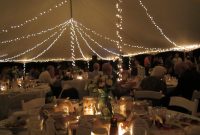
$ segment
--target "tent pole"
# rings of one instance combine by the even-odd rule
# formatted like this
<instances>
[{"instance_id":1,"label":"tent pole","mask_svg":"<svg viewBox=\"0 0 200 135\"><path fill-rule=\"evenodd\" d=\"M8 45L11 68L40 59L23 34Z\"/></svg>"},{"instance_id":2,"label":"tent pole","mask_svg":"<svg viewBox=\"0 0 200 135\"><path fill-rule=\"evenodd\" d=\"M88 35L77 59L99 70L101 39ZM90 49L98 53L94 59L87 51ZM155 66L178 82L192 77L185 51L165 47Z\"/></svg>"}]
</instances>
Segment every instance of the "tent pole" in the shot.
<instances>
[{"instance_id":1,"label":"tent pole","mask_svg":"<svg viewBox=\"0 0 200 135\"><path fill-rule=\"evenodd\" d=\"M72 0L70 0L70 14L71 20L73 18L72 9Z\"/></svg>"}]
</instances>

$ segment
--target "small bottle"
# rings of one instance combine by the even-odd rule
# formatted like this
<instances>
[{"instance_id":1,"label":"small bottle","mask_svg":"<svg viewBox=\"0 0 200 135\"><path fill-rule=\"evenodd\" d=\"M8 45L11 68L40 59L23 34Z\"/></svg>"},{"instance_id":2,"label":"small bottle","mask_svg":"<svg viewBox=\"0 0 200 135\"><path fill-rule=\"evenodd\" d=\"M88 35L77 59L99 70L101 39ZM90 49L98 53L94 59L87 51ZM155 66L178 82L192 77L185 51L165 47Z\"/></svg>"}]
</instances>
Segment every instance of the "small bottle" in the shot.
<instances>
[{"instance_id":1,"label":"small bottle","mask_svg":"<svg viewBox=\"0 0 200 135\"><path fill-rule=\"evenodd\" d=\"M117 118L113 117L111 119L111 123L110 134L113 135L118 135L118 131L117 122Z\"/></svg>"}]
</instances>

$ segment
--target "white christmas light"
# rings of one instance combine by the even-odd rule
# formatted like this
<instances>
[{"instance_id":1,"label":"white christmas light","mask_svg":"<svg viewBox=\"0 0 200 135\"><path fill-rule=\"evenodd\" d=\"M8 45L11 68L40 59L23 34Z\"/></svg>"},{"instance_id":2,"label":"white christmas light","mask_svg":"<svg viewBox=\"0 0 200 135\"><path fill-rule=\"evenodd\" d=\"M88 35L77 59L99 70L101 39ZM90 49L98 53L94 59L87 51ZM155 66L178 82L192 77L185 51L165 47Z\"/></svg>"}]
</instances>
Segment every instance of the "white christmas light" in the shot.
<instances>
[{"instance_id":1,"label":"white christmas light","mask_svg":"<svg viewBox=\"0 0 200 135\"><path fill-rule=\"evenodd\" d=\"M131 67L131 60L132 60L130 56L129 58L129 70L133 69Z\"/></svg>"},{"instance_id":2,"label":"white christmas light","mask_svg":"<svg viewBox=\"0 0 200 135\"><path fill-rule=\"evenodd\" d=\"M80 46L76 33L75 29L74 31L74 36L79 50L82 56L82 58L86 60L87 59L83 53L83 52ZM73 21L72 19L73 23L75 22ZM76 24L75 23L75 25L76 25Z\"/></svg>"},{"instance_id":3,"label":"white christmas light","mask_svg":"<svg viewBox=\"0 0 200 135\"><path fill-rule=\"evenodd\" d=\"M55 40L44 50L39 54L36 56L28 60L31 61L33 60L36 59L42 55L52 47L55 43L62 35L63 33L66 29L67 28L64 28Z\"/></svg>"},{"instance_id":4,"label":"white christmas light","mask_svg":"<svg viewBox=\"0 0 200 135\"><path fill-rule=\"evenodd\" d=\"M122 46L121 45L123 42L122 35L121 37L120 31L123 29L122 24L123 23L122 10L121 5L123 1L121 0L117 0L116 7L117 11L116 15L117 19L116 25L117 29L116 28L116 33L118 40L116 43L118 48L121 53L122 51Z\"/></svg>"},{"instance_id":5,"label":"white christmas light","mask_svg":"<svg viewBox=\"0 0 200 135\"><path fill-rule=\"evenodd\" d=\"M91 28L88 28L79 22L78 22L74 20L73 20L78 26L83 28L88 31L89 31L95 35L106 40L116 44L117 42L117 41L110 38L106 36L104 36L100 34L95 31L90 29ZM124 43L121 44L124 46L128 46L129 47L143 49L148 50L161 49L159 48L149 48L139 45L132 45Z\"/></svg>"},{"instance_id":6,"label":"white christmas light","mask_svg":"<svg viewBox=\"0 0 200 135\"><path fill-rule=\"evenodd\" d=\"M120 54L117 53L109 50L105 48L96 41L90 37L87 33L84 32L81 28L77 27L77 24L76 27L78 29L86 36L97 45L103 49L104 50L112 54L119 56Z\"/></svg>"},{"instance_id":7,"label":"white christmas light","mask_svg":"<svg viewBox=\"0 0 200 135\"><path fill-rule=\"evenodd\" d=\"M102 59L107 59L105 58L100 55L94 50L92 49L90 45L89 45L87 41L83 36L79 29L76 29L85 43L93 53L97 55L98 57Z\"/></svg>"},{"instance_id":8,"label":"white christmas light","mask_svg":"<svg viewBox=\"0 0 200 135\"><path fill-rule=\"evenodd\" d=\"M74 27L72 21L70 21L70 33L71 37L70 35L71 39L71 43L70 41L71 47L71 52L72 62L72 66L75 67L76 66L75 63L75 53L74 46L75 36L75 32ZM72 19L71 18L71 20L72 20Z\"/></svg>"},{"instance_id":9,"label":"white christmas light","mask_svg":"<svg viewBox=\"0 0 200 135\"><path fill-rule=\"evenodd\" d=\"M55 9L59 7L60 7L66 3L67 3L67 0L63 1L57 4L52 8L49 8L48 10L40 12L38 15L30 19L26 20L22 23L17 25L13 25L6 29L1 30L1 33L7 32L11 30L12 29L14 29L22 27L27 24L33 22L31 21L35 21L40 17L48 13L49 13Z\"/></svg>"},{"instance_id":10,"label":"white christmas light","mask_svg":"<svg viewBox=\"0 0 200 135\"><path fill-rule=\"evenodd\" d=\"M167 36L165 34L161 28L157 25L153 18L149 13L147 8L146 7L142 2L141 0L138 0L140 4L141 7L145 10L146 14L151 21L152 23L157 29L158 31L159 29L160 33L165 39L176 47L181 47L178 45Z\"/></svg>"},{"instance_id":11,"label":"white christmas light","mask_svg":"<svg viewBox=\"0 0 200 135\"><path fill-rule=\"evenodd\" d=\"M3 44L14 42L18 41L22 39L28 39L32 37L34 37L40 35L41 35L48 32L57 29L55 28L59 28L69 23L69 20L65 21L65 22L55 26L55 27L50 28L45 30L43 30L37 33L34 33L23 36L8 40L2 41L0 43Z\"/></svg>"},{"instance_id":12,"label":"white christmas light","mask_svg":"<svg viewBox=\"0 0 200 135\"><path fill-rule=\"evenodd\" d=\"M37 44L33 47L23 52L11 57L5 59L3 60L8 61L19 57L37 48L46 42L57 34L57 32L54 32L51 36L44 40L40 43Z\"/></svg>"},{"instance_id":13,"label":"white christmas light","mask_svg":"<svg viewBox=\"0 0 200 135\"><path fill-rule=\"evenodd\" d=\"M24 61L23 66L23 74L25 77L26 73L26 63Z\"/></svg>"},{"instance_id":14,"label":"white christmas light","mask_svg":"<svg viewBox=\"0 0 200 135\"><path fill-rule=\"evenodd\" d=\"M0 58L6 57L8 54L2 54L1 56L0 54Z\"/></svg>"}]
</instances>

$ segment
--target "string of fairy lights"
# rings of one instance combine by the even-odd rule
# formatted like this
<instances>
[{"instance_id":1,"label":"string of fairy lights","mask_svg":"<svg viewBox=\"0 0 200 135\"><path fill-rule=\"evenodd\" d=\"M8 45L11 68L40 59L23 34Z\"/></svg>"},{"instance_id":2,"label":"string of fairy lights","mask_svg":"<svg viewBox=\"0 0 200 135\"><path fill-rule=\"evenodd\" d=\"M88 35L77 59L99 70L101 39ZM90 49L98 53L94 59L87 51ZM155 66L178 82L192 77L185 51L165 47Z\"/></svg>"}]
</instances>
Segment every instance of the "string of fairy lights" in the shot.
<instances>
[{"instance_id":1,"label":"string of fairy lights","mask_svg":"<svg viewBox=\"0 0 200 135\"><path fill-rule=\"evenodd\" d=\"M43 60L37 59L40 57L54 46L57 40L59 40L65 31L69 28L70 34L70 40L71 38L70 45L71 57L72 65L75 66L75 60L82 59L88 62L89 58L85 55L82 47L83 45L89 48L93 54L97 55L100 59L111 60L116 57L120 58L119 59L119 69L122 69L122 56L128 56L128 57L140 54L147 53L151 53L168 51L177 50L191 50L195 48L199 48L200 46L199 44L190 45L186 45L182 47L171 40L163 31L160 26L159 27L153 18L149 13L147 7L143 4L142 0L138 0L140 6L144 9L147 16L151 21L153 25L157 28L162 36L174 46L170 48L165 49L159 48L151 48L145 47L141 45L134 45L128 44L123 42L122 32L123 28L122 26L123 22L122 9L123 0L117 0L115 5L116 9L116 32L117 40L112 39L97 32L87 27L81 23L72 18L67 20L62 23L55 26L39 32L13 38L8 40L0 41L0 45L7 45L10 43L19 41L23 39L30 39L30 38L42 35L46 33L54 31L50 36L41 42L26 50L11 57L8 53L0 55L0 62L8 62L12 61L19 62L30 62L32 61L37 62L44 61L42 62L53 61L61 61L68 60L65 58L49 59ZM27 24L36 21L39 17L43 16L60 7L67 3L67 0L65 0L55 5L54 7L40 13L34 17L28 20L26 20L20 24L11 26L3 29L0 33L3 32L9 32L12 30L22 27ZM56 37L52 43L38 54L37 53L34 57L23 60L21 59L16 59L34 50L42 45L51 39ZM105 47L93 38L93 35L103 40L108 41L113 45L117 45L118 51L120 52L116 52ZM136 48L145 50L135 53L127 54L123 54L122 49L123 50L122 46L125 47ZM99 47L108 54L103 53L103 55L111 54L113 57L102 56L98 51L94 49L94 45ZM80 52L81 58L75 57L75 44ZM80 44L80 38L85 44ZM92 44L88 44L90 40ZM131 58L129 61L130 62Z\"/></svg>"},{"instance_id":2,"label":"string of fairy lights","mask_svg":"<svg viewBox=\"0 0 200 135\"><path fill-rule=\"evenodd\" d=\"M107 52L113 54L117 56L121 55L120 54L113 51L111 51L106 48L105 48L92 38L89 36L91 35L89 35L83 31L84 30L76 26L76 29L80 30L80 32L81 32L92 41L101 48Z\"/></svg>"},{"instance_id":3,"label":"string of fairy lights","mask_svg":"<svg viewBox=\"0 0 200 135\"><path fill-rule=\"evenodd\" d=\"M112 39L106 36L104 36L89 28L79 22L76 22L76 23L78 26L79 27L80 27L85 30L90 32L95 35L99 38L101 38L105 40L110 41L112 43L117 44L117 40ZM141 45L133 45L125 43L122 43L123 46L127 46L133 48L143 49L148 50L158 50L162 48L148 48ZM75 20L73 21L75 22Z\"/></svg>"},{"instance_id":4,"label":"string of fairy lights","mask_svg":"<svg viewBox=\"0 0 200 135\"><path fill-rule=\"evenodd\" d=\"M67 3L67 0L66 0L64 1L63 1L53 6L53 8L49 8L48 10L40 12L39 14L29 19L24 21L23 23L16 25L9 26L8 28L5 28L1 30L1 33L6 33L13 29L15 29L25 26L25 25L34 21L39 20L37 19L47 14L60 7Z\"/></svg>"},{"instance_id":5,"label":"string of fairy lights","mask_svg":"<svg viewBox=\"0 0 200 135\"><path fill-rule=\"evenodd\" d=\"M19 37L17 37L13 39L2 41L1 40L0 45L3 44L14 42L19 41L23 39L29 39L29 38L44 34L48 32L52 31L63 26L64 26L64 25L69 23L68 19L67 21L58 25L57 25L54 27L44 30L40 31L41 32L34 33Z\"/></svg>"},{"instance_id":6,"label":"string of fairy lights","mask_svg":"<svg viewBox=\"0 0 200 135\"><path fill-rule=\"evenodd\" d=\"M75 33L74 26L72 22L72 18L70 21L70 33L71 37L70 35L71 39L71 43L70 41L71 47L71 52L72 62L72 66L75 67L76 66L75 63L75 52L74 45L75 37Z\"/></svg>"},{"instance_id":7,"label":"string of fairy lights","mask_svg":"<svg viewBox=\"0 0 200 135\"><path fill-rule=\"evenodd\" d=\"M1 56L0 54L0 58L2 58L8 55L9 54L2 54Z\"/></svg>"},{"instance_id":8,"label":"string of fairy lights","mask_svg":"<svg viewBox=\"0 0 200 135\"><path fill-rule=\"evenodd\" d=\"M155 22L153 18L149 13L147 7L143 4L142 0L138 0L141 7L145 10L147 17L151 20L152 24L156 27L157 31L158 29L160 33L165 39L176 47L179 47L179 45L178 45L173 41L163 32L162 28L158 26L156 22Z\"/></svg>"},{"instance_id":9,"label":"string of fairy lights","mask_svg":"<svg viewBox=\"0 0 200 135\"><path fill-rule=\"evenodd\" d=\"M117 29L116 30L116 34L118 39L117 44L117 46L120 52L122 52L121 42L122 44L123 42L123 40L121 35L120 32L123 28L122 26L123 20L122 11L122 7L121 7L123 0L117 0L116 7L117 11L116 16L117 19L116 24Z\"/></svg>"}]
</instances>

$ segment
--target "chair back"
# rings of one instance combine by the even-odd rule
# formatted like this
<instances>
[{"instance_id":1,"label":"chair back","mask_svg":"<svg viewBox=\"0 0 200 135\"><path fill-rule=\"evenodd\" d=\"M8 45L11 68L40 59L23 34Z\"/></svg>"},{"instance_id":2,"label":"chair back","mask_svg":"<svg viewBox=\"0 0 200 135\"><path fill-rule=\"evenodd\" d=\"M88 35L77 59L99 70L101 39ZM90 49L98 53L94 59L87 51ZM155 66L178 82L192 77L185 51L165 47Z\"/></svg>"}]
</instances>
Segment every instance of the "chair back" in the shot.
<instances>
[{"instance_id":1,"label":"chair back","mask_svg":"<svg viewBox=\"0 0 200 135\"><path fill-rule=\"evenodd\" d=\"M159 100L165 96L161 93L163 92L152 91L148 90L136 90L134 93L134 97L137 99L152 99Z\"/></svg>"},{"instance_id":2,"label":"chair back","mask_svg":"<svg viewBox=\"0 0 200 135\"><path fill-rule=\"evenodd\" d=\"M192 97L192 101L197 100L198 100L199 103L200 97L200 91L195 90L193 93ZM199 117L200 115L199 109L197 109L197 111L195 115ZM198 106L198 108L199 108L199 107Z\"/></svg>"},{"instance_id":3,"label":"chair back","mask_svg":"<svg viewBox=\"0 0 200 135\"><path fill-rule=\"evenodd\" d=\"M192 115L195 115L197 111L198 104L198 100L196 100L192 101L182 97L174 96L175 97L171 97L170 100L169 106L174 106L183 108L191 112Z\"/></svg>"},{"instance_id":4,"label":"chair back","mask_svg":"<svg viewBox=\"0 0 200 135\"><path fill-rule=\"evenodd\" d=\"M60 94L59 97L60 98L66 98L75 99L79 99L79 94L77 89L75 88L70 88L68 89L63 89Z\"/></svg>"},{"instance_id":5,"label":"chair back","mask_svg":"<svg viewBox=\"0 0 200 135\"><path fill-rule=\"evenodd\" d=\"M199 100L200 98L200 92L196 90L193 92L192 98L193 102L196 98L197 99Z\"/></svg>"},{"instance_id":6,"label":"chair back","mask_svg":"<svg viewBox=\"0 0 200 135\"><path fill-rule=\"evenodd\" d=\"M22 101L22 110L26 111L38 108L42 107L45 103L45 98L36 98L29 101L25 102L24 101L23 99Z\"/></svg>"}]
</instances>

